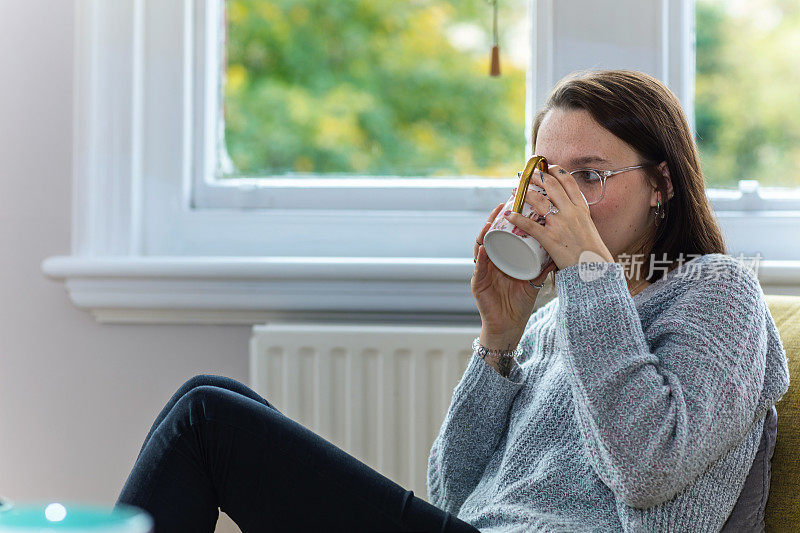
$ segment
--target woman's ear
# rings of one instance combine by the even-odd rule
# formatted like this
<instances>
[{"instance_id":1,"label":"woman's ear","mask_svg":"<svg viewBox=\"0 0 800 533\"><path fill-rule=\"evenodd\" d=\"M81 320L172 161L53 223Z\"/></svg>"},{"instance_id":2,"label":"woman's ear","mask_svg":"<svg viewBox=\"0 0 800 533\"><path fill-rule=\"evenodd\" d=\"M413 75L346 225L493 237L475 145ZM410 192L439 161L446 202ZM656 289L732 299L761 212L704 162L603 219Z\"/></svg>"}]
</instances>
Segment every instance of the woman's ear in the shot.
<instances>
[{"instance_id":1,"label":"woman's ear","mask_svg":"<svg viewBox=\"0 0 800 533\"><path fill-rule=\"evenodd\" d=\"M669 169L666 161L662 161L657 167L659 171L665 178L667 186L667 200L671 199L674 195Z\"/></svg>"}]
</instances>

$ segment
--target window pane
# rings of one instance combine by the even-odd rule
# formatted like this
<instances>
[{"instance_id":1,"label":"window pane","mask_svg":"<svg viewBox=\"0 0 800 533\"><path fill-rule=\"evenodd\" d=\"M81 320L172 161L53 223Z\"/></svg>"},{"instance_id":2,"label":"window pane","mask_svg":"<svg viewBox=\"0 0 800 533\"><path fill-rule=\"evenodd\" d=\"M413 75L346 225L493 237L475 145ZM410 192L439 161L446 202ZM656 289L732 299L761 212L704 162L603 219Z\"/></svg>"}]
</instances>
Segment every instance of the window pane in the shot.
<instances>
[{"instance_id":1,"label":"window pane","mask_svg":"<svg viewBox=\"0 0 800 533\"><path fill-rule=\"evenodd\" d=\"M492 7L484 0L226 0L226 60L223 66L224 138L220 160L222 175L239 177L294 174L434 176L476 175L512 178L524 164L525 75L530 51L526 0L499 1L501 77L489 77L489 61L492 42Z\"/></svg>"},{"instance_id":2,"label":"window pane","mask_svg":"<svg viewBox=\"0 0 800 533\"><path fill-rule=\"evenodd\" d=\"M768 186L800 186L800 41L800 4L795 0L696 0L696 79L695 116L697 139L708 184L713 187L735 187L739 179L755 179Z\"/></svg>"}]
</instances>

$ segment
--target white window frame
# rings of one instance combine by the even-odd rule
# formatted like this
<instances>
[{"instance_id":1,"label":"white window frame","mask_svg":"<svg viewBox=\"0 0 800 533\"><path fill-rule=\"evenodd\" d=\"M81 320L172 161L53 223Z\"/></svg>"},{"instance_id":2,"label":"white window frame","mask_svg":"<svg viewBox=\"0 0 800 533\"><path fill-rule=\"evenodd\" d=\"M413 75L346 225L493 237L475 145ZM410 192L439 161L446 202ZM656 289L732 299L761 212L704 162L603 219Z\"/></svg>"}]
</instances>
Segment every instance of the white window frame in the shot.
<instances>
[{"instance_id":1,"label":"white window frame","mask_svg":"<svg viewBox=\"0 0 800 533\"><path fill-rule=\"evenodd\" d=\"M467 176L446 179L331 179L230 180L220 183L210 179L215 171L219 112L214 0L76 0L72 251L70 255L48 258L43 265L46 275L64 280L74 304L91 311L101 322L256 323L271 318L363 319L371 321L475 322L478 318L469 289L472 243L490 207L505 200L516 179L486 180ZM657 12L650 12L660 36L651 48L571 44L568 51L556 34L563 33L564 11L592 17L598 3L590 0L575 0L571 5L550 0L531 0L528 17L534 31L526 110L528 156L533 110L540 106L554 81L574 68L566 57L600 48L613 59L598 56L592 66L638 68L649 71L669 84L687 109L692 109L694 62L692 0L659 0ZM739 191L709 190L708 195L734 252L759 253L771 259L760 263L759 277L782 292L798 282L800 243L792 235L800 220L800 190L759 188L752 181L741 181ZM633 10L644 3L632 0L614 0L615 12L626 1Z\"/></svg>"}]
</instances>

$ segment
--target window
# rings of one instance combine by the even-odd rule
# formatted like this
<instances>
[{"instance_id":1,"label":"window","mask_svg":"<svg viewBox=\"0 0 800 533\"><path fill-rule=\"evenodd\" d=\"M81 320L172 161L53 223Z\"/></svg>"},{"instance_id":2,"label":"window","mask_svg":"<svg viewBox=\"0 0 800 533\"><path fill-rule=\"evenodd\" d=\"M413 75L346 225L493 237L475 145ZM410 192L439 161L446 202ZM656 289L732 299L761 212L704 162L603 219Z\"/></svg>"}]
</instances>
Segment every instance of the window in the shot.
<instances>
[{"instance_id":1,"label":"window","mask_svg":"<svg viewBox=\"0 0 800 533\"><path fill-rule=\"evenodd\" d=\"M769 0L750 1L696 0L696 73L695 120L698 142L709 185L720 188L735 188L739 179L755 179L763 186L800 187L800 104L797 88L800 84L800 5L795 1Z\"/></svg>"},{"instance_id":2,"label":"window","mask_svg":"<svg viewBox=\"0 0 800 533\"><path fill-rule=\"evenodd\" d=\"M192 205L198 208L269 208L358 209L365 203L377 210L478 211L488 195L500 202L514 176L524 166L528 136L526 114L531 106L526 80L531 58L530 0L498 2L498 39L500 47L501 76L489 76L490 51L493 41L493 10L486 0L425 0L406 2L351 0L332 2L309 0L218 0L206 4L206 41L220 44L217 48L208 48L194 61L206 92L206 109L196 108L204 116L206 137L197 153L207 152L194 177ZM486 188L486 178L500 178L510 183L490 185L491 191L475 192L472 187Z\"/></svg>"},{"instance_id":3,"label":"window","mask_svg":"<svg viewBox=\"0 0 800 533\"><path fill-rule=\"evenodd\" d=\"M707 12L698 12L698 69L695 77L693 38L696 6L692 0L661 2L614 0L614 9L599 9L595 0L500 0L501 78L488 78L490 10L484 0L323 1L311 0L188 0L184 2L103 2L76 0L72 255L48 258L42 268L49 276L65 279L73 303L108 321L247 323L293 316L367 320L475 321L477 313L468 287L473 239L492 206L506 199L517 180L514 172L530 154L531 119L556 81L569 72L588 67L639 69L664 80L688 110L693 109L697 76L698 126L704 161L711 175L709 194L732 253L762 254L759 274L766 289L798 283L800 243L794 235L800 216L796 153L783 150L784 143L797 147L796 117L786 87L797 86L796 41L784 40L771 56L760 51L761 40L749 45L719 44L717 36L734 32L743 0L721 11L734 22L733 31L707 22ZM442 31L428 37L438 48L418 51L459 64L440 67L428 62L407 72L412 79L443 81L436 70L475 68L474 87L501 87L509 99L490 109L524 109L524 117L512 116L506 133L489 116L479 123L492 132L486 151L474 142L475 126L452 110L437 117L425 93L371 92L341 76L323 92L264 82L254 98L244 98L267 70L252 70L266 61L263 49L244 44L250 28L248 10L269 10L270 20L290 19L275 34L287 39L311 17L312 9L349 18L357 12L381 25L394 24L384 13L421 18ZM313 143L288 151L284 137L257 125L277 115L312 123ZM392 40L366 49L348 69L374 85L365 62L400 53ZM784 17L762 39L779 38L798 17L792 3L771 0ZM730 73L731 61L751 49L777 61ZM737 91L748 91L757 83L760 97L744 101L752 112L741 117L726 107ZM416 157L369 157L375 151L391 152L398 137ZM775 163L775 172L742 171L741 153L754 154L757 169ZM523 59L511 51L527 40L530 53L522 85ZM769 8L755 26L776 24ZM718 127L730 115L746 128ZM720 5L698 0L698 8L717 13ZM708 43L729 50L715 60ZM408 35L414 23L398 25L400 35ZM760 188L741 177L754 177L769 186ZM413 117L414 101L421 102L422 117ZM341 43L323 56L333 62ZM529 37L519 38L518 27L529 27ZM401 104L385 107L387 93ZM728 143L734 130L741 143ZM391 129L374 126L388 119ZM753 125L762 117L770 127ZM770 108L776 101L786 110Z\"/></svg>"}]
</instances>

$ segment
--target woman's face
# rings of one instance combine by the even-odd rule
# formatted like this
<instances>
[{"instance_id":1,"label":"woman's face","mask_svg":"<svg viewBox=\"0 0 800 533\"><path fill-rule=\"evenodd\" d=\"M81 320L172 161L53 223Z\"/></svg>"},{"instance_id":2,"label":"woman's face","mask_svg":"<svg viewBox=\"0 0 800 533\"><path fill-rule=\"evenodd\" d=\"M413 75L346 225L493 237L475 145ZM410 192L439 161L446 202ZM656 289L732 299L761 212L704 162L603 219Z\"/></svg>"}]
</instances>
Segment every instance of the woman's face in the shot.
<instances>
[{"instance_id":1,"label":"woman's face","mask_svg":"<svg viewBox=\"0 0 800 533\"><path fill-rule=\"evenodd\" d=\"M600 170L615 170L643 163L633 148L597 123L586 110L567 110L556 108L548 112L541 123L538 131L534 154L546 157L549 164L558 165L568 171L580 168L592 168ZM599 202L590 206L590 213L600 235L615 260L623 253L632 253L637 241L655 224L651 209L657 205L658 194L649 183L644 169L636 169L614 175L606 180L603 196ZM665 163L659 168L666 169Z\"/></svg>"}]
</instances>

